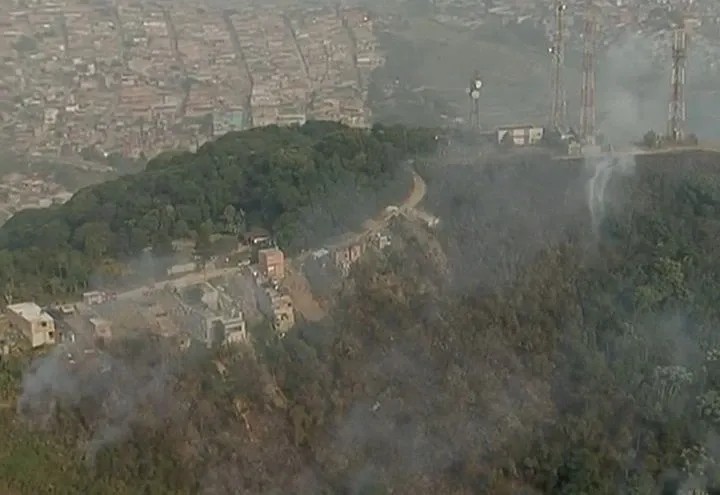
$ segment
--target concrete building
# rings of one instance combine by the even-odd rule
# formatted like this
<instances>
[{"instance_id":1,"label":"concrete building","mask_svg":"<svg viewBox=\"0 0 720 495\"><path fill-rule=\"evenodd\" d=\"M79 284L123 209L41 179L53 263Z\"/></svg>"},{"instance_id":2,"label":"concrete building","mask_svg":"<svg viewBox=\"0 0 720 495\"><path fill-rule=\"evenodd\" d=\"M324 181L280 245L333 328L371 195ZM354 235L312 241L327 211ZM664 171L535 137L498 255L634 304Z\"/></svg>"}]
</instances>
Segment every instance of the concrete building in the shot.
<instances>
[{"instance_id":1,"label":"concrete building","mask_svg":"<svg viewBox=\"0 0 720 495\"><path fill-rule=\"evenodd\" d=\"M97 318L90 318L89 322L93 337L97 340L105 342L109 341L112 337L112 330L111 323L105 319Z\"/></svg>"},{"instance_id":2,"label":"concrete building","mask_svg":"<svg viewBox=\"0 0 720 495\"><path fill-rule=\"evenodd\" d=\"M245 237L246 243L250 246L261 249L265 246L271 244L272 240L271 236L268 232L261 229L253 229L251 232L247 233Z\"/></svg>"},{"instance_id":3,"label":"concrete building","mask_svg":"<svg viewBox=\"0 0 720 495\"><path fill-rule=\"evenodd\" d=\"M105 294L100 291L91 291L83 293L82 298L84 304L89 305L101 304L105 302L106 298Z\"/></svg>"},{"instance_id":4,"label":"concrete building","mask_svg":"<svg viewBox=\"0 0 720 495\"><path fill-rule=\"evenodd\" d=\"M170 276L181 275L189 273L195 271L197 268L197 264L194 262L188 262L190 263L177 264L172 266L167 269L167 275Z\"/></svg>"},{"instance_id":5,"label":"concrete building","mask_svg":"<svg viewBox=\"0 0 720 495\"><path fill-rule=\"evenodd\" d=\"M294 326L295 322L293 303L289 295L280 293L274 289L270 288L260 288L257 299L259 309L270 321L274 329L282 335L286 333Z\"/></svg>"},{"instance_id":6,"label":"concrete building","mask_svg":"<svg viewBox=\"0 0 720 495\"><path fill-rule=\"evenodd\" d=\"M358 243L338 249L333 254L334 262L337 268L346 276L349 272L351 266L361 258L365 250L365 245L362 243Z\"/></svg>"},{"instance_id":7,"label":"concrete building","mask_svg":"<svg viewBox=\"0 0 720 495\"><path fill-rule=\"evenodd\" d=\"M509 139L511 144L518 146L524 146L538 144L542 140L544 133L544 128L540 126L526 125L520 125L518 126L509 126L499 127L497 130L497 142L500 144L505 143Z\"/></svg>"},{"instance_id":8,"label":"concrete building","mask_svg":"<svg viewBox=\"0 0 720 495\"><path fill-rule=\"evenodd\" d=\"M258 259L261 272L267 279L278 281L284 279L284 255L282 251L276 248L269 248L267 249L263 249L258 252Z\"/></svg>"},{"instance_id":9,"label":"concrete building","mask_svg":"<svg viewBox=\"0 0 720 495\"><path fill-rule=\"evenodd\" d=\"M247 331L243 313L235 312L230 315L219 315L211 311L207 311L199 314L201 326L205 336L205 343L209 347L215 344L228 344L243 343L247 342Z\"/></svg>"},{"instance_id":10,"label":"concrete building","mask_svg":"<svg viewBox=\"0 0 720 495\"><path fill-rule=\"evenodd\" d=\"M291 297L289 295L279 294L272 294L271 298L272 310L272 323L275 330L281 334L284 334L294 326L295 322L293 305Z\"/></svg>"},{"instance_id":11,"label":"concrete building","mask_svg":"<svg viewBox=\"0 0 720 495\"><path fill-rule=\"evenodd\" d=\"M56 343L56 331L54 319L34 302L26 302L7 306L5 312L10 328L18 331L28 338L33 348Z\"/></svg>"},{"instance_id":12,"label":"concrete building","mask_svg":"<svg viewBox=\"0 0 720 495\"><path fill-rule=\"evenodd\" d=\"M247 343L248 338L244 314L240 313L235 316L226 318L222 320L225 331L225 344L232 344Z\"/></svg>"}]
</instances>

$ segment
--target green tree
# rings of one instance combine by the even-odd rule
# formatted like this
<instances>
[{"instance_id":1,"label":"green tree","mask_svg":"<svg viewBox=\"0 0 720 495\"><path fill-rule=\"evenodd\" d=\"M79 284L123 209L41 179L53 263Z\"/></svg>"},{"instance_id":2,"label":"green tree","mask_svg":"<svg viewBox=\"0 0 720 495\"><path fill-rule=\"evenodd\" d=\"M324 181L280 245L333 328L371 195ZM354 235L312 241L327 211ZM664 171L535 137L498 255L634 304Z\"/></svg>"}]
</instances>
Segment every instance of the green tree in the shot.
<instances>
[{"instance_id":1,"label":"green tree","mask_svg":"<svg viewBox=\"0 0 720 495\"><path fill-rule=\"evenodd\" d=\"M237 225L236 211L233 205L229 204L225 208L223 212L223 217L225 221L225 228L226 232L235 234L238 230Z\"/></svg>"},{"instance_id":2,"label":"green tree","mask_svg":"<svg viewBox=\"0 0 720 495\"><path fill-rule=\"evenodd\" d=\"M397 202L408 191L399 186L406 172L401 165L404 158L422 151L430 153L435 149L437 131L397 127L367 131L329 122L309 122L302 126L287 128L275 126L230 133L203 146L197 153L179 152L162 153L146 164L114 154L108 155L108 162L125 174L117 179L81 189L68 203L47 209L23 211L15 215L0 228L0 248L12 251L15 266L31 266L32 277L24 275L22 280L15 279L13 291L42 294L47 279L69 276L70 270L64 269L60 274L46 251L76 251L87 270L73 269L73 274L92 273L110 260L133 259L150 246L158 254L170 252L168 239L182 238L204 229L203 224L214 226L220 231L243 233L250 224L269 230L287 252L316 245L321 236L338 234L358 227L366 219L351 210L334 206L333 191L341 184L352 185L352 189L344 199L345 203L360 201L368 194L376 198L378 205ZM88 281L74 279L62 284L65 288L87 286ZM302 224L298 222L317 212L316 222Z\"/></svg>"},{"instance_id":3,"label":"green tree","mask_svg":"<svg viewBox=\"0 0 720 495\"><path fill-rule=\"evenodd\" d=\"M93 222L85 224L74 232L74 244L81 248L92 259L99 259L108 253L110 249L114 238L114 234L110 230L109 226L105 223L97 222Z\"/></svg>"},{"instance_id":4,"label":"green tree","mask_svg":"<svg viewBox=\"0 0 720 495\"><path fill-rule=\"evenodd\" d=\"M194 253L197 258L200 265L205 266L210 258L212 251L212 241L211 243L212 225L208 222L204 222L199 227L196 234Z\"/></svg>"},{"instance_id":5,"label":"green tree","mask_svg":"<svg viewBox=\"0 0 720 495\"><path fill-rule=\"evenodd\" d=\"M155 256L163 257L167 257L172 255L174 251L172 240L165 230L161 230L153 237L152 244L152 251Z\"/></svg>"}]
</instances>

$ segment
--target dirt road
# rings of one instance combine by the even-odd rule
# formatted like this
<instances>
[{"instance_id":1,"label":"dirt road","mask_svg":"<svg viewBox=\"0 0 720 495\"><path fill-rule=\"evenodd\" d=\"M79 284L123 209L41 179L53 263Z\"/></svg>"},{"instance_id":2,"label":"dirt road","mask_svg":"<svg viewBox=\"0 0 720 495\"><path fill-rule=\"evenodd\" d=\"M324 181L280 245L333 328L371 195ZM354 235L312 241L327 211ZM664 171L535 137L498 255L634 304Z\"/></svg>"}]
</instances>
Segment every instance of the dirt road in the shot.
<instances>
[{"instance_id":1,"label":"dirt road","mask_svg":"<svg viewBox=\"0 0 720 495\"><path fill-rule=\"evenodd\" d=\"M363 225L363 229L359 232L350 232L345 235L338 241L324 247L330 251L354 244L361 238L376 232L385 228L395 213L384 210L374 218L366 221ZM426 195L427 187L425 182L419 174L413 171L413 183L411 191L401 204L397 205L399 210L408 209L415 209ZM297 267L301 266L307 259L311 255L311 251L305 251L299 255L293 260L293 264Z\"/></svg>"},{"instance_id":2,"label":"dirt road","mask_svg":"<svg viewBox=\"0 0 720 495\"><path fill-rule=\"evenodd\" d=\"M283 284L289 291L297 311L308 321L319 321L328 316L326 312L315 299L310 288L310 285L303 273L302 266L311 253L304 252L289 263L286 269L286 277ZM325 248L331 251L354 244L362 238L384 229L394 214L384 210L376 218L365 221L362 232L350 233L339 241ZM398 209L413 209L421 202L427 191L426 183L417 173L413 172L413 183L411 191L402 203L398 205Z\"/></svg>"},{"instance_id":3,"label":"dirt road","mask_svg":"<svg viewBox=\"0 0 720 495\"><path fill-rule=\"evenodd\" d=\"M286 264L286 275L283 285L290 293L296 310L308 321L319 321L326 317L326 312L314 298L309 283L303 273L302 268L303 263L311 253L306 251ZM178 288L182 288L214 278L239 273L240 267L211 268L200 272L193 272L177 278L165 280L126 291L117 294L117 300L127 300L141 298L149 291L162 289L168 285ZM363 237L378 231L385 227L394 214L383 210L377 217L366 222L362 231L348 234L340 241L325 248L332 250L352 245ZM402 209L413 209L421 202L426 193L426 185L424 181L418 174L413 172L413 183L411 191L406 198L397 208Z\"/></svg>"},{"instance_id":4,"label":"dirt road","mask_svg":"<svg viewBox=\"0 0 720 495\"><path fill-rule=\"evenodd\" d=\"M401 206L403 208L407 208L409 209L416 208L425 196L427 191L427 187L425 182L420 175L414 172L413 175L413 188L408 196Z\"/></svg>"},{"instance_id":5,"label":"dirt road","mask_svg":"<svg viewBox=\"0 0 720 495\"><path fill-rule=\"evenodd\" d=\"M152 290L158 290L162 289L169 284L174 287L181 288L221 276L234 274L240 271L240 267L225 267L227 268L209 269L205 271L193 272L178 278L165 280L126 291L117 294L117 299L122 300L135 299L144 296L147 291Z\"/></svg>"}]
</instances>

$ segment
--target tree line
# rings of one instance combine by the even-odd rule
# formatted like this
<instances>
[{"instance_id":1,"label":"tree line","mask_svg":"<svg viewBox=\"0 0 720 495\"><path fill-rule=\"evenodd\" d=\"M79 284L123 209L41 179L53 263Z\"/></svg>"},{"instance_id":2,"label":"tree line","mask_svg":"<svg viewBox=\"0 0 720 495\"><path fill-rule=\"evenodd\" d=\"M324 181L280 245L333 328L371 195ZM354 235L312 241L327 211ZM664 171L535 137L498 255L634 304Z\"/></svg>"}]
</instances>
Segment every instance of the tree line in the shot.
<instances>
[{"instance_id":1,"label":"tree line","mask_svg":"<svg viewBox=\"0 0 720 495\"><path fill-rule=\"evenodd\" d=\"M0 285L5 295L20 298L57 297L86 289L91 276L98 275L111 278L121 271L117 263L133 258L149 247L157 257L171 257L173 239L204 237L209 233L224 232L237 234L250 227L263 227L270 230L282 246L302 247L293 242L299 233L296 226L304 208L322 209L339 182L352 191L356 199L390 181L399 173L402 161L417 154L432 152L437 144L434 130L376 126L372 130L350 128L337 123L316 121L300 126L284 128L273 126L228 134L201 147L196 153L184 152L164 153L150 160L143 171L79 190L66 204L43 209L19 212L0 228Z\"/></svg>"}]
</instances>

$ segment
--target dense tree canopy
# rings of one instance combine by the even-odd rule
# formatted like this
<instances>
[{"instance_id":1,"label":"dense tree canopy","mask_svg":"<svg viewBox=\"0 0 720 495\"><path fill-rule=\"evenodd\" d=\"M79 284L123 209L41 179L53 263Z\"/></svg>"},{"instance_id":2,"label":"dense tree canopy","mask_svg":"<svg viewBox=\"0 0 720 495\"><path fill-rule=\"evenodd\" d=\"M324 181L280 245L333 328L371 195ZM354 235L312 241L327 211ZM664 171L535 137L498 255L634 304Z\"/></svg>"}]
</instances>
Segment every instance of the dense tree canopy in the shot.
<instances>
[{"instance_id":1,"label":"dense tree canopy","mask_svg":"<svg viewBox=\"0 0 720 495\"><path fill-rule=\"evenodd\" d=\"M377 126L370 131L350 128L333 122L309 122L301 127L283 128L274 126L229 134L206 144L196 153L164 153L148 163L145 171L82 189L66 204L45 209L25 211L16 215L0 228L0 286L8 293L23 297L36 297L41 293L60 294L77 291L85 287L90 275L109 260L132 258L146 247L166 247L170 239L185 237L204 226L213 231L224 231L235 234L246 225L270 228L283 247L298 248L323 236L343 231L364 218L363 204L372 210L407 192L400 180L403 159L434 149L436 143L434 131ZM228 222L229 211L242 212L243 216ZM366 200L368 196L377 199L377 206Z\"/></svg>"}]
</instances>

